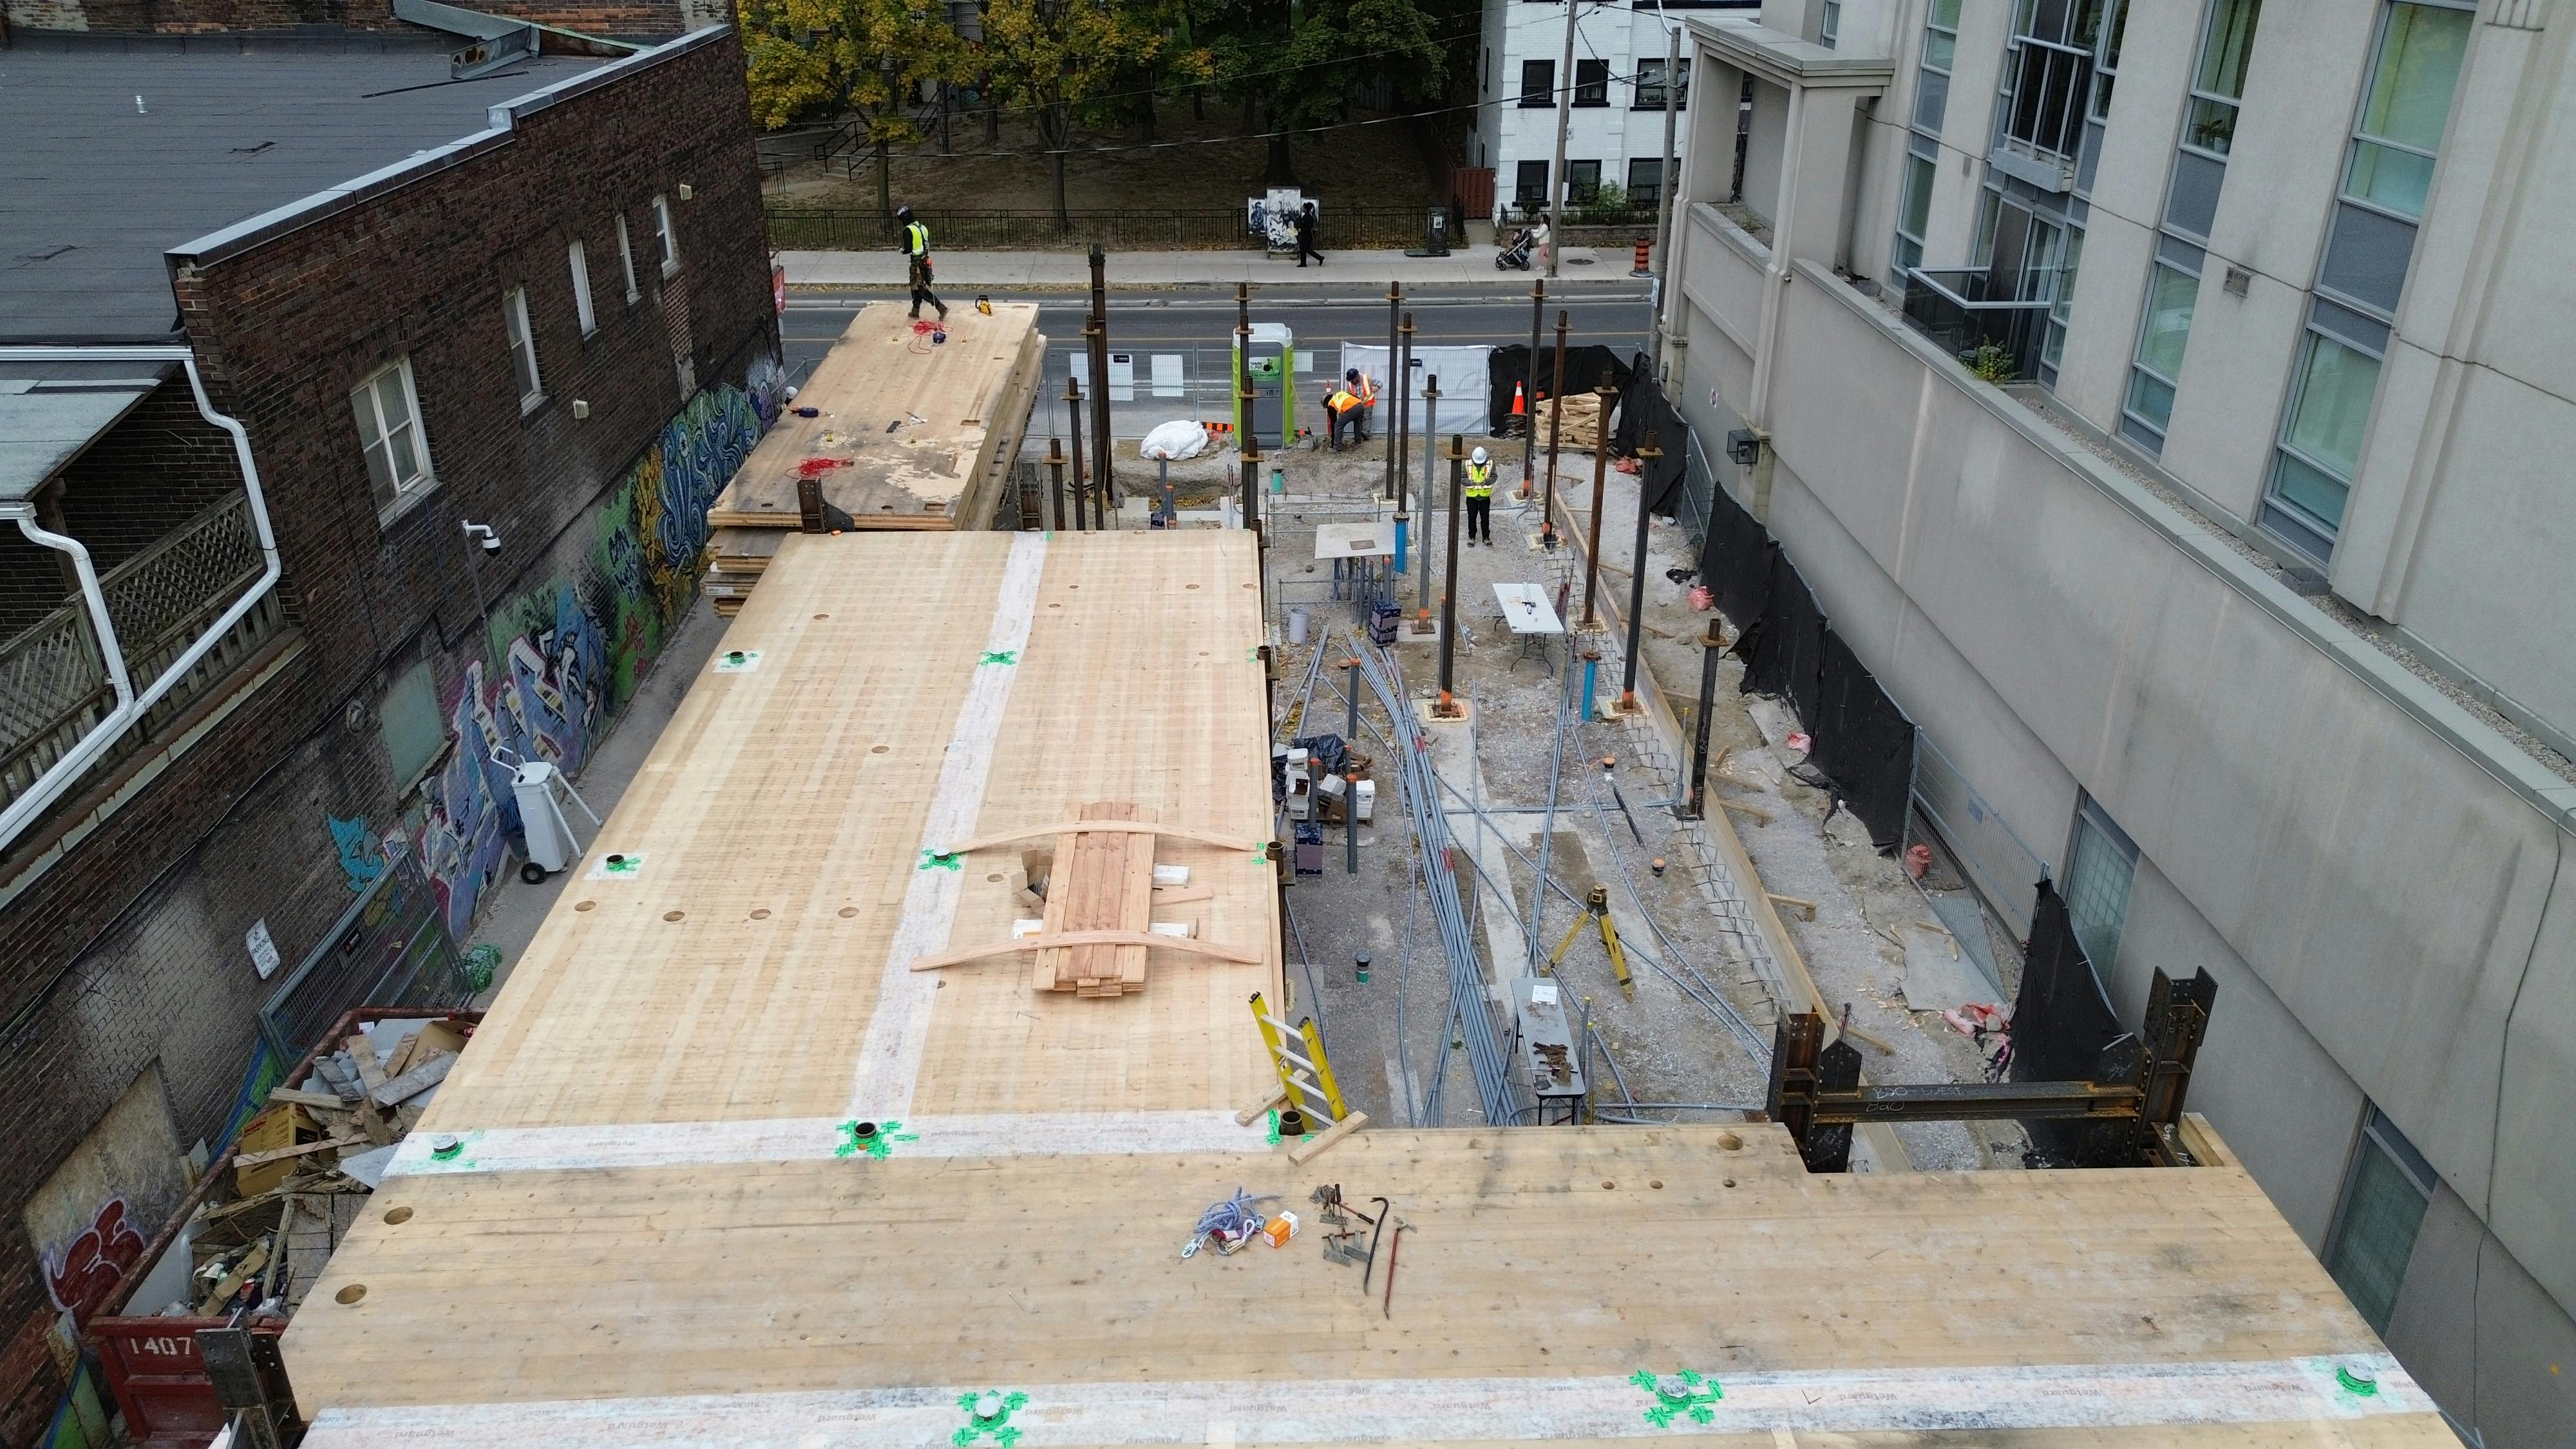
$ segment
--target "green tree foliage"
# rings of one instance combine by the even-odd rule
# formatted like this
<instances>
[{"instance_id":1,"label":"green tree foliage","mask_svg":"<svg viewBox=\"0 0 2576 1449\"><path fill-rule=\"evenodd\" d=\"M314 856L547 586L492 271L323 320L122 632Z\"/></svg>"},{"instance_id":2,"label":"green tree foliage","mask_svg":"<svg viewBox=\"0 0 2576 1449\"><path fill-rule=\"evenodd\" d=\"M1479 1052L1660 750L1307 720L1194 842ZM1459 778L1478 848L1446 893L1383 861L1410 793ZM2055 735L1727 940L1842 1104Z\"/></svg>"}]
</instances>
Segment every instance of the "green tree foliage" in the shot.
<instances>
[{"instance_id":1,"label":"green tree foliage","mask_svg":"<svg viewBox=\"0 0 2576 1449\"><path fill-rule=\"evenodd\" d=\"M1449 65L1440 16L1443 10L1412 0L1304 0L1294 5L1275 0L1200 0L1192 15L1196 32L1207 37L1219 85L1239 97L1270 137L1267 182L1296 184L1289 133L1346 119L1354 93L1384 81L1399 98L1436 99L1446 91Z\"/></svg>"},{"instance_id":2,"label":"green tree foliage","mask_svg":"<svg viewBox=\"0 0 2576 1449\"><path fill-rule=\"evenodd\" d=\"M748 53L748 80L754 121L766 130L847 115L856 121L861 139L876 152L880 211L891 215L890 150L923 139L913 115L924 87L966 77L971 53L936 0L739 0Z\"/></svg>"},{"instance_id":3,"label":"green tree foliage","mask_svg":"<svg viewBox=\"0 0 2576 1449\"><path fill-rule=\"evenodd\" d=\"M991 0L983 18L983 61L1001 101L1031 113L1043 144L1052 154L1058 225L1068 226L1064 155L1077 125L1116 124L1133 110L1131 95L1141 77L1152 75L1159 84L1186 85L1203 81L1212 70L1207 52L1187 44L1183 0Z\"/></svg>"}]
</instances>

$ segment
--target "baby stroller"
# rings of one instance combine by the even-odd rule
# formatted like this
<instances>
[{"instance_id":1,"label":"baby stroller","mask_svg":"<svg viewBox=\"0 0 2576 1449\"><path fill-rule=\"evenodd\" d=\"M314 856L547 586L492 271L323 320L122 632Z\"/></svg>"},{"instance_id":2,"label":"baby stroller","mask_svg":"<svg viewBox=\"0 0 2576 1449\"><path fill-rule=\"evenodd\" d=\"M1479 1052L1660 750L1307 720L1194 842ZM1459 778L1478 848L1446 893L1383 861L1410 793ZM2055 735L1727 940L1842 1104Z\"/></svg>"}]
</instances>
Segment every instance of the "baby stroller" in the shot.
<instances>
[{"instance_id":1,"label":"baby stroller","mask_svg":"<svg viewBox=\"0 0 2576 1449\"><path fill-rule=\"evenodd\" d=\"M1537 240L1535 228L1525 226L1518 231L1507 246L1497 253L1494 263L1498 270L1514 269L1527 270L1531 264L1531 255Z\"/></svg>"}]
</instances>

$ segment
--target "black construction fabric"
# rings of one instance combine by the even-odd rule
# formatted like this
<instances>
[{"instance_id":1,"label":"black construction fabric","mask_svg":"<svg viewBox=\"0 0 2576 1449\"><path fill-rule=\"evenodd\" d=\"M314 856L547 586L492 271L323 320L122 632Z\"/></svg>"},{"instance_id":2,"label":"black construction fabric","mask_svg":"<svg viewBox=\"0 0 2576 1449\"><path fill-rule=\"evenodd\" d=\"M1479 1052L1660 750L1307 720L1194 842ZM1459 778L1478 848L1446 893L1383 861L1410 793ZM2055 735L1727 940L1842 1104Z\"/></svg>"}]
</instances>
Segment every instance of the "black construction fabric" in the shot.
<instances>
[{"instance_id":1,"label":"black construction fabric","mask_svg":"<svg viewBox=\"0 0 2576 1449\"><path fill-rule=\"evenodd\" d=\"M1756 631L1741 685L1742 692L1772 695L1786 701L1802 725L1812 734L1817 720L1825 619L1812 593L1785 552L1774 551L1769 586L1770 601Z\"/></svg>"},{"instance_id":2,"label":"black construction fabric","mask_svg":"<svg viewBox=\"0 0 2576 1449\"><path fill-rule=\"evenodd\" d=\"M1718 609L1741 631L1753 629L1768 608L1773 557L1777 547L1762 524L1720 486L1711 493L1711 515L1700 561L1700 578L1713 592Z\"/></svg>"},{"instance_id":3,"label":"black construction fabric","mask_svg":"<svg viewBox=\"0 0 2576 1449\"><path fill-rule=\"evenodd\" d=\"M1510 418L1515 385L1527 382L1529 349L1524 343L1494 348L1489 355L1489 432L1502 435ZM1632 372L1612 349L1601 345L1568 346L1564 381L1568 394L1596 389L1607 371L1616 390L1625 393L1630 383ZM1531 388L1526 402L1535 415L1541 389L1553 390L1556 374L1553 344L1542 346L1538 386Z\"/></svg>"},{"instance_id":4,"label":"black construction fabric","mask_svg":"<svg viewBox=\"0 0 2576 1449\"><path fill-rule=\"evenodd\" d=\"M1650 361L1641 353L1631 357L1628 383L1623 389L1613 436L1613 450L1620 456L1635 456L1651 435L1661 455L1651 462L1641 461L1640 485L1650 510L1659 516L1676 517L1691 465L1689 428L1652 379Z\"/></svg>"},{"instance_id":5,"label":"black construction fabric","mask_svg":"<svg viewBox=\"0 0 2576 1449\"><path fill-rule=\"evenodd\" d=\"M1909 806L1915 728L1838 635L1828 628L1823 639L1818 716L1806 722L1815 739L1810 761L1834 781L1848 809L1869 828L1874 846L1885 852L1901 843Z\"/></svg>"},{"instance_id":6,"label":"black construction fabric","mask_svg":"<svg viewBox=\"0 0 2576 1449\"><path fill-rule=\"evenodd\" d=\"M2076 935L2065 905L2048 880L2040 883L2011 1027L2012 1060L2007 1075L2012 1082L2083 1081L2095 1077L2104 1049L2123 1033ZM2070 1165L2082 1159L2093 1125L2080 1122L2032 1121L2024 1123L2038 1157L2052 1165Z\"/></svg>"}]
</instances>

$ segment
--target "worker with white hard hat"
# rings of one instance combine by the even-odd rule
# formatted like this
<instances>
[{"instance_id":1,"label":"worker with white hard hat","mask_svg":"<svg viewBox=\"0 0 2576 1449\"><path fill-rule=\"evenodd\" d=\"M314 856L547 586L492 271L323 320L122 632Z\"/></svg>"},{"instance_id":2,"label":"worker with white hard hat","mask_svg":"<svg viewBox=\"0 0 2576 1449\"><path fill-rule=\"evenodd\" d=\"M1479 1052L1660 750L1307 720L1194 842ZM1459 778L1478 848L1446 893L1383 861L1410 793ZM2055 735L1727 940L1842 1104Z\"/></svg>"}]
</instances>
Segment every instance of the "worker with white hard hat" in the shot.
<instances>
[{"instance_id":1,"label":"worker with white hard hat","mask_svg":"<svg viewBox=\"0 0 2576 1449\"><path fill-rule=\"evenodd\" d=\"M1495 468L1487 449L1480 446L1474 449L1466 465L1464 492L1466 515L1467 542L1471 546L1479 540L1491 547L1490 516Z\"/></svg>"}]
</instances>

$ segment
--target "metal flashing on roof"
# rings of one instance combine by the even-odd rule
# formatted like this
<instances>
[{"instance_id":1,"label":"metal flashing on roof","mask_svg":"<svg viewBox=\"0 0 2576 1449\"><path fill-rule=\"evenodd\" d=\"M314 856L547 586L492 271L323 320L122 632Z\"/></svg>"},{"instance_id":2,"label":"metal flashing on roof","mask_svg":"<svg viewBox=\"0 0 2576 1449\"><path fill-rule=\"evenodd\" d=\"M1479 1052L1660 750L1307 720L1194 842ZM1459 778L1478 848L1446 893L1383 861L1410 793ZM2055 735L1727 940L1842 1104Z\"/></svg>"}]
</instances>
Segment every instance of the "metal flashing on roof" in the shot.
<instances>
[{"instance_id":1,"label":"metal flashing on roof","mask_svg":"<svg viewBox=\"0 0 2576 1449\"><path fill-rule=\"evenodd\" d=\"M511 129L517 120L615 81L632 72L690 52L711 43L733 28L720 24L707 27L494 106L488 115L493 129Z\"/></svg>"},{"instance_id":2,"label":"metal flashing on roof","mask_svg":"<svg viewBox=\"0 0 2576 1449\"><path fill-rule=\"evenodd\" d=\"M121 420L175 370L177 364L93 363L0 364L0 502L19 502L29 498Z\"/></svg>"}]
</instances>

